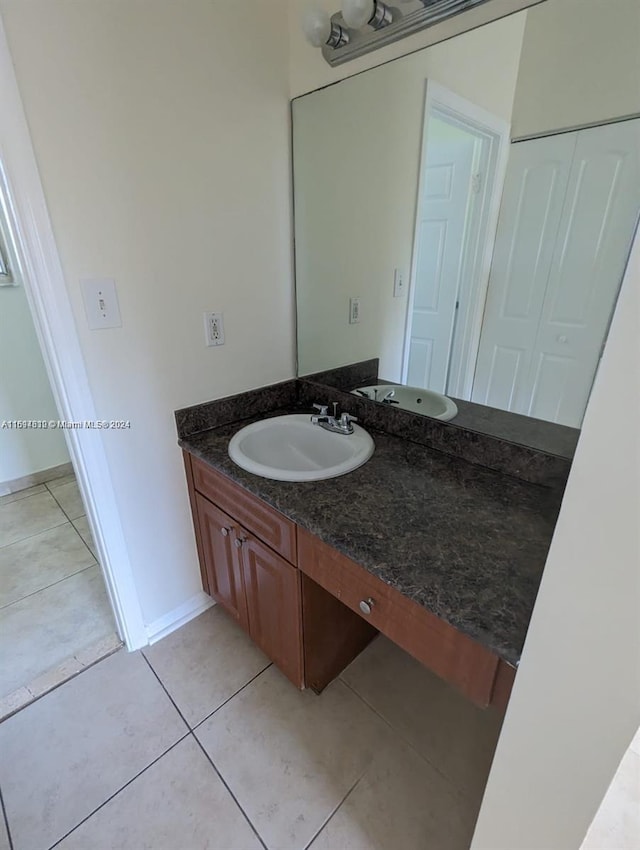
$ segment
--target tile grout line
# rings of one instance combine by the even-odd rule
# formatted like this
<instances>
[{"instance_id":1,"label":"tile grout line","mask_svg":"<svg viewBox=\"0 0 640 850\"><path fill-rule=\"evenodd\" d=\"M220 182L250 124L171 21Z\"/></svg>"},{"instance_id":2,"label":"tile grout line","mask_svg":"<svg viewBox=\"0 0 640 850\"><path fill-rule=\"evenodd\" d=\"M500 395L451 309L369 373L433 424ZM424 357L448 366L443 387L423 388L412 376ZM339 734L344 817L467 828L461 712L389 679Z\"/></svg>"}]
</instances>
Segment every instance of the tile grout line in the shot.
<instances>
[{"instance_id":1,"label":"tile grout line","mask_svg":"<svg viewBox=\"0 0 640 850\"><path fill-rule=\"evenodd\" d=\"M94 557L94 562L71 573L55 581L29 593L4 605L0 606L0 612L24 600L36 595L41 592L57 585L87 570L99 565Z\"/></svg>"},{"instance_id":2,"label":"tile grout line","mask_svg":"<svg viewBox=\"0 0 640 850\"><path fill-rule=\"evenodd\" d=\"M193 727L193 732L197 729L231 701L233 699L237 696L267 670L274 665L271 661L260 671L256 674L215 709L200 721Z\"/></svg>"},{"instance_id":3,"label":"tile grout line","mask_svg":"<svg viewBox=\"0 0 640 850\"><path fill-rule=\"evenodd\" d=\"M310 850L313 844L320 834L332 819L348 798L360 783L368 771L369 767L367 767L351 786L347 791L338 804L334 808L318 830L313 836L310 842L305 846L304 850Z\"/></svg>"},{"instance_id":4,"label":"tile grout line","mask_svg":"<svg viewBox=\"0 0 640 850\"><path fill-rule=\"evenodd\" d=\"M14 846L10 828L9 825L7 813L2 792L0 788L0 807L2 811L2 815L4 820L9 846L9 850L14 850Z\"/></svg>"},{"instance_id":5,"label":"tile grout line","mask_svg":"<svg viewBox=\"0 0 640 850\"><path fill-rule=\"evenodd\" d=\"M82 535L78 529L75 524L77 520L88 517L84 514L74 520L69 520L72 526L82 541L82 542L96 562L100 566L97 556L93 551ZM89 528L90 532L92 530ZM94 543L95 546L95 540Z\"/></svg>"},{"instance_id":6,"label":"tile grout line","mask_svg":"<svg viewBox=\"0 0 640 850\"><path fill-rule=\"evenodd\" d=\"M54 483L55 481L59 482L63 479L53 479L53 480L45 482L44 481L42 486L43 486L51 493L53 492L52 491L49 485ZM70 483L72 483L72 481L66 481L65 484ZM64 486L64 484L59 484L59 486ZM76 480L74 475L73 477L75 481ZM65 476L63 477L67 477L69 476Z\"/></svg>"},{"instance_id":7,"label":"tile grout line","mask_svg":"<svg viewBox=\"0 0 640 850\"><path fill-rule=\"evenodd\" d=\"M49 493L53 495L53 491L50 486L55 484L59 485L54 489L59 489L64 486L68 484L75 483L77 484L77 478L74 472L68 476L64 476L61 478L56 478L49 481L43 483L43 485ZM63 478L70 478L71 480L64 481L62 484Z\"/></svg>"},{"instance_id":8,"label":"tile grout line","mask_svg":"<svg viewBox=\"0 0 640 850\"><path fill-rule=\"evenodd\" d=\"M73 521L57 498L56 497L54 492L52 492L47 486L47 490L56 503L59 508L65 516L70 523L73 523ZM80 515L82 516L86 515L86 509L84 514ZM84 502L83 505L84 508ZM70 483L72 482L67 482Z\"/></svg>"},{"instance_id":9,"label":"tile grout line","mask_svg":"<svg viewBox=\"0 0 640 850\"><path fill-rule=\"evenodd\" d=\"M233 800L257 838L264 850L270 850L256 828L221 773L216 766L213 760L194 732L190 732L192 736L223 785Z\"/></svg>"},{"instance_id":10,"label":"tile grout line","mask_svg":"<svg viewBox=\"0 0 640 850\"><path fill-rule=\"evenodd\" d=\"M16 491L16 493L7 493L0 497L0 508L10 504L13 504L28 498L48 492L44 484L42 485L35 485L36 487L41 486L43 489L37 492L20 496L19 494L25 491ZM33 488L25 488L27 491ZM9 499L3 502L2 499ZM9 497L15 497L10 499Z\"/></svg>"},{"instance_id":11,"label":"tile grout line","mask_svg":"<svg viewBox=\"0 0 640 850\"><path fill-rule=\"evenodd\" d=\"M450 777L445 774L439 766L435 764L418 750L414 744L382 714L372 705L353 687L345 680L339 677L339 680L368 708L380 719L385 723L388 727L400 740L424 762L434 770L449 784L455 789L457 793L467 799L470 795L461 788Z\"/></svg>"},{"instance_id":12,"label":"tile grout line","mask_svg":"<svg viewBox=\"0 0 640 850\"><path fill-rule=\"evenodd\" d=\"M63 841L124 790L158 762L173 749L188 738L192 733L188 731L123 785L119 788L71 829L49 846L49 850L53 850Z\"/></svg>"},{"instance_id":13,"label":"tile grout line","mask_svg":"<svg viewBox=\"0 0 640 850\"><path fill-rule=\"evenodd\" d=\"M60 527L68 523L72 522L66 518L66 514L60 509L65 519L61 522L55 524L49 527L43 529L33 534L29 534L26 536L13 541L10 543L0 545L0 550L8 547L31 539L39 535ZM0 506L0 511L2 507Z\"/></svg>"},{"instance_id":14,"label":"tile grout line","mask_svg":"<svg viewBox=\"0 0 640 850\"><path fill-rule=\"evenodd\" d=\"M173 698L169 692L142 650L141 651L141 655L155 678L182 720L189 731L192 732L191 727L184 716Z\"/></svg>"},{"instance_id":15,"label":"tile grout line","mask_svg":"<svg viewBox=\"0 0 640 850\"><path fill-rule=\"evenodd\" d=\"M181 712L170 693L153 667L152 662L145 656L144 648L140 651L144 659L149 666L157 680L189 729L193 732L239 694L271 666L273 666L272 662L269 663L223 702L201 720L192 727Z\"/></svg>"}]
</instances>

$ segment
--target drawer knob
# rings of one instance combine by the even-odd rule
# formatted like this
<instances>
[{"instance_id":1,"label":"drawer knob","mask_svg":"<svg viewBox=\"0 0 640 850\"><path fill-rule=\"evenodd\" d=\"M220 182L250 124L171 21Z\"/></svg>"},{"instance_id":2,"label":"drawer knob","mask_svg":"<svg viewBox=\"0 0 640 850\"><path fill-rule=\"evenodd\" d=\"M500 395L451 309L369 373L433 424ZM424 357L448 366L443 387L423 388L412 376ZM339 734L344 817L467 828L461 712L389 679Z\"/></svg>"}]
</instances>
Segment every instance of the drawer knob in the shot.
<instances>
[{"instance_id":1,"label":"drawer knob","mask_svg":"<svg viewBox=\"0 0 640 850\"><path fill-rule=\"evenodd\" d=\"M365 600L360 601L359 606L361 612L367 615L371 614L373 608L375 603L371 597L369 597Z\"/></svg>"},{"instance_id":2,"label":"drawer knob","mask_svg":"<svg viewBox=\"0 0 640 850\"><path fill-rule=\"evenodd\" d=\"M229 527L222 527L221 529L221 533L223 537L227 537L229 534L231 530Z\"/></svg>"},{"instance_id":3,"label":"drawer knob","mask_svg":"<svg viewBox=\"0 0 640 850\"><path fill-rule=\"evenodd\" d=\"M235 547L239 549L246 542L246 538L236 538L234 542Z\"/></svg>"}]
</instances>

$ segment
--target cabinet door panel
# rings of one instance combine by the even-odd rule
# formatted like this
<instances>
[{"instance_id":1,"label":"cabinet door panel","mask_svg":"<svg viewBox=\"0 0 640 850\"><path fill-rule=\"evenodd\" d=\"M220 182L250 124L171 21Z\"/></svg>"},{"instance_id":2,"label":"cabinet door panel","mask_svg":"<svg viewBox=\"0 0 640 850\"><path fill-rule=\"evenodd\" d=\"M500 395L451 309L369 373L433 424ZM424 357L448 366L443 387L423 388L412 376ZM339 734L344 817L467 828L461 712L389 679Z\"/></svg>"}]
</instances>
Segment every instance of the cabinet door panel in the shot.
<instances>
[{"instance_id":1,"label":"cabinet door panel","mask_svg":"<svg viewBox=\"0 0 640 850\"><path fill-rule=\"evenodd\" d=\"M231 615L236 621L247 630L248 624L240 559L234 544L234 520L198 493L195 496L201 539L201 551L208 582L208 591Z\"/></svg>"},{"instance_id":2,"label":"cabinet door panel","mask_svg":"<svg viewBox=\"0 0 640 850\"><path fill-rule=\"evenodd\" d=\"M303 687L302 638L301 603L298 570L251 535L247 535L242 544L244 582L250 633L252 638L263 651L297 687Z\"/></svg>"}]
</instances>

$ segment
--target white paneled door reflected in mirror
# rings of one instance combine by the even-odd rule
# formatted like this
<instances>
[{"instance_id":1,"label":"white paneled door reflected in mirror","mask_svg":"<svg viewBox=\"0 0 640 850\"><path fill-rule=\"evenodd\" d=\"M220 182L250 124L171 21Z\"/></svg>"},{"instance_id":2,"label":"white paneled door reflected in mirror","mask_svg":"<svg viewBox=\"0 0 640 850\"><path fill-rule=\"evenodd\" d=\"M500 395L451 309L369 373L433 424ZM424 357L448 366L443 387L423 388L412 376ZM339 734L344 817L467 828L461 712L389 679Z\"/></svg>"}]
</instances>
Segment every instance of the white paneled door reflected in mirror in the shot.
<instances>
[{"instance_id":1,"label":"white paneled door reflected in mirror","mask_svg":"<svg viewBox=\"0 0 640 850\"><path fill-rule=\"evenodd\" d=\"M380 359L379 381L433 390L461 402L483 405L573 427L580 427L601 354L640 212L640 53L637 49L639 18L636 0L606 4L596 0L551 0L293 101L298 359L300 376L376 357ZM350 300L359 299L359 321L350 321Z\"/></svg>"}]
</instances>

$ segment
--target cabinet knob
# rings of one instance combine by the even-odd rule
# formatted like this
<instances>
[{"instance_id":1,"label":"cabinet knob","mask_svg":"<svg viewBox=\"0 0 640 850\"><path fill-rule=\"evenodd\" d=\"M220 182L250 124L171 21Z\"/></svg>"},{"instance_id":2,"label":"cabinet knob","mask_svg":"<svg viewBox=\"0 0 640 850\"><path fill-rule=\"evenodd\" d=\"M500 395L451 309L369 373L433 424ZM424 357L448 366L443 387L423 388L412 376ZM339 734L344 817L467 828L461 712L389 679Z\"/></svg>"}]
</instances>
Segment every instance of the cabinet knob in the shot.
<instances>
[{"instance_id":1,"label":"cabinet knob","mask_svg":"<svg viewBox=\"0 0 640 850\"><path fill-rule=\"evenodd\" d=\"M223 537L227 537L229 534L231 530L229 527L222 527L221 529L221 533Z\"/></svg>"},{"instance_id":2,"label":"cabinet knob","mask_svg":"<svg viewBox=\"0 0 640 850\"><path fill-rule=\"evenodd\" d=\"M365 600L360 601L359 606L361 612L367 615L371 614L373 608L375 603L371 597L369 597Z\"/></svg>"},{"instance_id":3,"label":"cabinet knob","mask_svg":"<svg viewBox=\"0 0 640 850\"><path fill-rule=\"evenodd\" d=\"M235 547L237 548L241 548L244 543L246 542L246 538L236 538L234 542Z\"/></svg>"}]
</instances>

